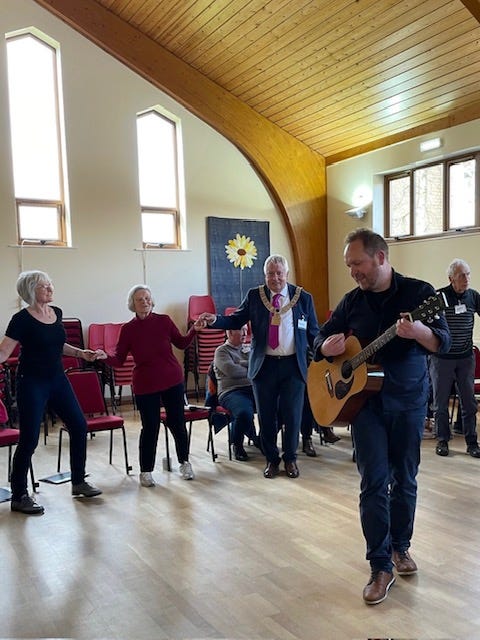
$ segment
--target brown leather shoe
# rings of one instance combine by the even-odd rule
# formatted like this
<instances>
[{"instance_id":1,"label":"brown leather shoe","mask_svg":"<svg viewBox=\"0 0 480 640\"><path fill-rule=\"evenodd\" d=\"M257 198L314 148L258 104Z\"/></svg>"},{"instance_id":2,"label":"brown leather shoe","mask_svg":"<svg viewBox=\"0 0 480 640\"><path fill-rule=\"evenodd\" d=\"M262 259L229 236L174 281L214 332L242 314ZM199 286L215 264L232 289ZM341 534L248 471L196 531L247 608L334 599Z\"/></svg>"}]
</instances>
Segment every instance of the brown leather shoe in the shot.
<instances>
[{"instance_id":1,"label":"brown leather shoe","mask_svg":"<svg viewBox=\"0 0 480 640\"><path fill-rule=\"evenodd\" d=\"M291 461L289 462L285 462L285 467L286 475L290 478L297 478L299 475L299 470L297 466L295 461Z\"/></svg>"},{"instance_id":2,"label":"brown leather shoe","mask_svg":"<svg viewBox=\"0 0 480 640\"><path fill-rule=\"evenodd\" d=\"M330 427L322 427L322 431L324 442L332 444L338 442L341 438L335 434L332 428Z\"/></svg>"},{"instance_id":3,"label":"brown leather shoe","mask_svg":"<svg viewBox=\"0 0 480 640\"><path fill-rule=\"evenodd\" d=\"M312 438L308 437L309 438L303 438L303 446L302 448L304 453L309 457L316 457L317 454L315 448L313 447Z\"/></svg>"},{"instance_id":4,"label":"brown leather shoe","mask_svg":"<svg viewBox=\"0 0 480 640\"><path fill-rule=\"evenodd\" d=\"M411 557L408 550L401 552L397 551L393 551L392 559L395 566L396 570L399 575L409 575L413 574L417 572L417 566L415 562Z\"/></svg>"},{"instance_id":5,"label":"brown leather shoe","mask_svg":"<svg viewBox=\"0 0 480 640\"><path fill-rule=\"evenodd\" d=\"M383 571L372 571L371 577L363 591L363 598L366 604L372 605L380 603L386 599L390 588L395 581L394 573Z\"/></svg>"},{"instance_id":6,"label":"brown leather shoe","mask_svg":"<svg viewBox=\"0 0 480 640\"><path fill-rule=\"evenodd\" d=\"M265 478L270 479L275 477L279 472L279 465L271 462L268 462L266 467L264 470L263 474Z\"/></svg>"}]
</instances>

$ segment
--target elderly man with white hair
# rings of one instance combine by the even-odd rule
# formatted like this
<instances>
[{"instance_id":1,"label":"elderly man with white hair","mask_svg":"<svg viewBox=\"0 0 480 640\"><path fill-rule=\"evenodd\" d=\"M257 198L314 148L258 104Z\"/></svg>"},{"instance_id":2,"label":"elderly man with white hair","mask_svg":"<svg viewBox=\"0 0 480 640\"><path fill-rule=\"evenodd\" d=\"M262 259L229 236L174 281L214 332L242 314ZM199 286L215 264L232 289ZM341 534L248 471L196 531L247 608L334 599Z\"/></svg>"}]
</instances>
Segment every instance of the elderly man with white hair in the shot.
<instances>
[{"instance_id":1,"label":"elderly man with white hair","mask_svg":"<svg viewBox=\"0 0 480 640\"><path fill-rule=\"evenodd\" d=\"M449 420L449 400L453 383L457 386L463 423L463 428L468 454L475 458L480 458L480 449L477 438L476 423L477 403L474 390L475 357L473 351L473 330L475 313L480 314L480 294L475 290L470 288L470 267L464 260L456 258L450 264L446 272L451 284L439 290L445 296L448 306L444 311L451 335L451 345L448 353L433 353L430 358L430 376L432 381L435 421L438 441L435 452L440 456L448 456L449 452L450 429Z\"/></svg>"}]
</instances>

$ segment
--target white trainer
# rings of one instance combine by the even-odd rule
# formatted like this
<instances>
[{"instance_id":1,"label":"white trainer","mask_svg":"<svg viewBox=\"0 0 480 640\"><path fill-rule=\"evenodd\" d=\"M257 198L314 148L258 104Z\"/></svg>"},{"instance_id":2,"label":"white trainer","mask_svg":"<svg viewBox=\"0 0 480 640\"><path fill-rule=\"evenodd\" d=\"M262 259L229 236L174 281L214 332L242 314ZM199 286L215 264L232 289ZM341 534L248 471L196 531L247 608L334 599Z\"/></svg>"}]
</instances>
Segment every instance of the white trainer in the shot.
<instances>
[{"instance_id":1,"label":"white trainer","mask_svg":"<svg viewBox=\"0 0 480 640\"><path fill-rule=\"evenodd\" d=\"M179 469L180 474L183 480L193 480L195 478L191 463L187 461L183 462L185 463L180 464Z\"/></svg>"},{"instance_id":2,"label":"white trainer","mask_svg":"<svg viewBox=\"0 0 480 640\"><path fill-rule=\"evenodd\" d=\"M141 472L139 477L141 486L148 487L156 486L151 472Z\"/></svg>"}]
</instances>

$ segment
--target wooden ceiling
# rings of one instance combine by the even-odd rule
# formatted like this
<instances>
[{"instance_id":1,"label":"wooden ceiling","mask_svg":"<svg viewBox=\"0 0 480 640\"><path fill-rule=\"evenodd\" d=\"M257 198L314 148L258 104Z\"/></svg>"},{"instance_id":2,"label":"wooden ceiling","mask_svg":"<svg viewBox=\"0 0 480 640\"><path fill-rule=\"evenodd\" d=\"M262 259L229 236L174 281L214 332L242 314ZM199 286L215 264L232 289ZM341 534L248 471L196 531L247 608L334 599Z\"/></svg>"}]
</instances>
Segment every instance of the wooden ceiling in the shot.
<instances>
[{"instance_id":1,"label":"wooden ceiling","mask_svg":"<svg viewBox=\"0 0 480 640\"><path fill-rule=\"evenodd\" d=\"M95 0L99 4L117 16L325 158L327 164L412 137L480 118L480 0Z\"/></svg>"}]
</instances>

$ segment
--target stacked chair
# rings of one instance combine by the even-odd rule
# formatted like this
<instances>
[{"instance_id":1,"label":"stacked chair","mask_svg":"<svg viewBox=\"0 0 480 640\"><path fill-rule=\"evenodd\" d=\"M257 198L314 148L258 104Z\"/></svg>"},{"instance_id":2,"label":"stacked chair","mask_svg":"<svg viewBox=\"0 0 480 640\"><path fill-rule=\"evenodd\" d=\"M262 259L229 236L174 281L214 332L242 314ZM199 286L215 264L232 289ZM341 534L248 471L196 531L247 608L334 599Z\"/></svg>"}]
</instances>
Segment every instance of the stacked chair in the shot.
<instances>
[{"instance_id":1,"label":"stacked chair","mask_svg":"<svg viewBox=\"0 0 480 640\"><path fill-rule=\"evenodd\" d=\"M134 362L133 357L129 354L123 365L119 367L110 367L101 361L97 361L98 366L102 374L102 380L103 384L109 387L113 412L121 404L123 387L128 386L132 387L132 378L134 366ZM123 323L111 323L95 324L89 325L88 334L88 348L94 350L101 349L108 353L112 353L115 349ZM133 401L133 390L131 393Z\"/></svg>"},{"instance_id":2,"label":"stacked chair","mask_svg":"<svg viewBox=\"0 0 480 640\"><path fill-rule=\"evenodd\" d=\"M184 361L185 383L186 389L188 382L188 374L193 372L195 388L195 392L198 400L200 396L200 378L204 379L207 373L217 347L225 341L225 330L206 329L197 332L194 341L185 351ZM202 313L206 312L216 314L215 304L211 295L193 295L189 297L187 317L187 328L189 329Z\"/></svg>"}]
</instances>

